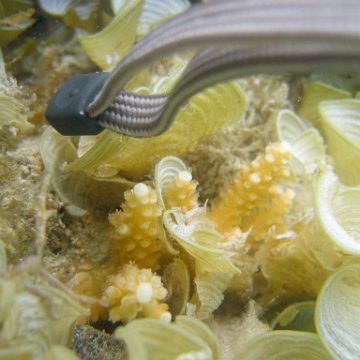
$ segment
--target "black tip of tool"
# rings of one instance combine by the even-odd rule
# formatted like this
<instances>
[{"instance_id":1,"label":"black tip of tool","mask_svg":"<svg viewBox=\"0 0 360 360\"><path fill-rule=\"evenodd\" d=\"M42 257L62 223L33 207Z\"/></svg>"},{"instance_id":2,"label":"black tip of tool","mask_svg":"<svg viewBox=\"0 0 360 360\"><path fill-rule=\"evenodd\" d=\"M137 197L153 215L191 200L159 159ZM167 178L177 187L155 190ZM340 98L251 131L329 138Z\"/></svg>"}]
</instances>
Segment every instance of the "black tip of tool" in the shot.
<instances>
[{"instance_id":1,"label":"black tip of tool","mask_svg":"<svg viewBox=\"0 0 360 360\"><path fill-rule=\"evenodd\" d=\"M96 135L105 129L97 123L96 118L92 118L86 114L86 110L88 106L94 99L102 87L108 75L107 73L92 73L94 74L80 75L76 76L66 81L58 90L53 97L48 105L45 115L50 124L59 132L63 135L73 136L88 135Z\"/></svg>"}]
</instances>

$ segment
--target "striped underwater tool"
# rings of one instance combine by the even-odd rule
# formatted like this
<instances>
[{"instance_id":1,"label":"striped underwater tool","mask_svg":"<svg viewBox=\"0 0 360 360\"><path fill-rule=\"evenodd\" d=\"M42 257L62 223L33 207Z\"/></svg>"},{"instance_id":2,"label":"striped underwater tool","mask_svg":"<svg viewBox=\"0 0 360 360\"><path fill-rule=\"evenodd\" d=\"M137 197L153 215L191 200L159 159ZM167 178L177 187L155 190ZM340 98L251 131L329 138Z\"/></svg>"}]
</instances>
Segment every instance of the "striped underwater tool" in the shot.
<instances>
[{"instance_id":1,"label":"striped underwater tool","mask_svg":"<svg viewBox=\"0 0 360 360\"><path fill-rule=\"evenodd\" d=\"M46 116L51 125L64 135L96 135L105 128L134 137L149 137L161 134L170 127L180 107L195 94L214 84L237 77L254 74L279 74L287 73L306 74L313 71L356 72L360 69L360 0L219 0L194 5L187 10L160 25L139 41L111 72L96 73L76 76L65 82L50 101L46 112ZM155 61L175 53L194 49L196 53L185 69L172 91L164 95L145 95L123 91L124 85L139 71Z\"/></svg>"}]
</instances>

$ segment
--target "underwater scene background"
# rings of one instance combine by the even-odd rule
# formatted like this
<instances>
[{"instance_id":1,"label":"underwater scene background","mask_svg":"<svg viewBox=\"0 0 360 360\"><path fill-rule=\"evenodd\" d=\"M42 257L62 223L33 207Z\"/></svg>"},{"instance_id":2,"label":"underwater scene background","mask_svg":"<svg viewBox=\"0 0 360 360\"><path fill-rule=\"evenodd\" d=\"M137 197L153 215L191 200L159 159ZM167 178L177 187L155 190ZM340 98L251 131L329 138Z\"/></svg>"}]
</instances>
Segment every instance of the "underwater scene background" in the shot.
<instances>
[{"instance_id":1,"label":"underwater scene background","mask_svg":"<svg viewBox=\"0 0 360 360\"><path fill-rule=\"evenodd\" d=\"M358 359L360 352L360 100L360 80L356 74L315 73L305 77L289 75L256 75L217 84L196 95L179 111L171 128L160 136L147 138L133 138L107 130L95 136L62 136L47 123L44 115L49 101L61 84L74 75L99 71L110 71L141 38L161 23L192 6L188 0L37 0L0 0L0 296L0 359L299 359ZM165 94L171 90L194 54L187 50L151 64L128 82L125 90L145 94Z\"/></svg>"}]
</instances>

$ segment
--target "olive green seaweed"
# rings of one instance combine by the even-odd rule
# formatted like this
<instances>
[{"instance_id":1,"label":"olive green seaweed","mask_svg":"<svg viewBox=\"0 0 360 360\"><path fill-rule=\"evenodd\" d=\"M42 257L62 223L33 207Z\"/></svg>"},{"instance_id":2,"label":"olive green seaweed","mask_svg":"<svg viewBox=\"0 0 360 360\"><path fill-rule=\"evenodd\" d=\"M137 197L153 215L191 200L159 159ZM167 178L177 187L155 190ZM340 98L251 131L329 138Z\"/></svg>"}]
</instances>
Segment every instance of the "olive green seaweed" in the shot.
<instances>
[{"instance_id":1,"label":"olive green seaweed","mask_svg":"<svg viewBox=\"0 0 360 360\"><path fill-rule=\"evenodd\" d=\"M34 2L25 0L0 0L0 47L8 44L14 40L20 35L34 24L36 20L33 17L35 12L34 8Z\"/></svg>"},{"instance_id":2,"label":"olive green seaweed","mask_svg":"<svg viewBox=\"0 0 360 360\"><path fill-rule=\"evenodd\" d=\"M178 316L173 323L169 324L160 320L144 319L136 320L124 327L119 327L115 332L115 336L125 340L130 356L130 360L140 360L193 359L207 359L220 360L220 345L214 334L201 321L184 316Z\"/></svg>"},{"instance_id":3,"label":"olive green seaweed","mask_svg":"<svg viewBox=\"0 0 360 360\"><path fill-rule=\"evenodd\" d=\"M360 100L356 99L346 99L342 100L324 101L319 104L319 109L321 116L323 132L327 141L329 154L335 159L335 170L339 175L342 181L348 185L360 185Z\"/></svg>"},{"instance_id":4,"label":"olive green seaweed","mask_svg":"<svg viewBox=\"0 0 360 360\"><path fill-rule=\"evenodd\" d=\"M312 82L306 89L301 103L297 111L300 116L305 119L311 122L316 128L321 128L321 124L319 111L318 107L321 102L325 100L333 100L351 98L351 93L347 91L340 89L334 87L321 82Z\"/></svg>"},{"instance_id":5,"label":"olive green seaweed","mask_svg":"<svg viewBox=\"0 0 360 360\"><path fill-rule=\"evenodd\" d=\"M142 11L144 0L134 0L123 9L117 13L109 25L102 31L93 35L80 36L79 40L87 54L96 65L103 69L108 69L113 65L119 62L132 46L136 38L136 31L140 15Z\"/></svg>"},{"instance_id":6,"label":"olive green seaweed","mask_svg":"<svg viewBox=\"0 0 360 360\"><path fill-rule=\"evenodd\" d=\"M315 332L314 318L315 306L315 301L307 301L293 304L289 306L280 313L272 322L272 328L276 330L298 330L311 332Z\"/></svg>"},{"instance_id":7,"label":"olive green seaweed","mask_svg":"<svg viewBox=\"0 0 360 360\"><path fill-rule=\"evenodd\" d=\"M360 305L359 301L360 287L360 265L351 265L340 269L327 280L320 293L316 304L315 321L317 331L324 345L335 358L344 359L356 359L360 351Z\"/></svg>"},{"instance_id":8,"label":"olive green seaweed","mask_svg":"<svg viewBox=\"0 0 360 360\"><path fill-rule=\"evenodd\" d=\"M286 143L295 158L302 163L302 165L308 173L314 173L322 164L326 163L326 150L324 142L318 130L312 127L306 123L291 110L283 110L278 113L276 125L277 127L277 134L280 141Z\"/></svg>"},{"instance_id":9,"label":"olive green seaweed","mask_svg":"<svg viewBox=\"0 0 360 360\"><path fill-rule=\"evenodd\" d=\"M261 360L265 359L272 360L296 360L300 359L317 360L333 360L333 356L329 355L316 334L302 331L278 330L259 335L252 340L235 356L233 360Z\"/></svg>"},{"instance_id":10,"label":"olive green seaweed","mask_svg":"<svg viewBox=\"0 0 360 360\"><path fill-rule=\"evenodd\" d=\"M359 221L360 211L360 186L354 187L347 186L341 183L335 173L330 170L324 170L318 177L315 186L315 205L316 215L324 232L336 247L345 253L359 257L360 255L360 225Z\"/></svg>"}]
</instances>

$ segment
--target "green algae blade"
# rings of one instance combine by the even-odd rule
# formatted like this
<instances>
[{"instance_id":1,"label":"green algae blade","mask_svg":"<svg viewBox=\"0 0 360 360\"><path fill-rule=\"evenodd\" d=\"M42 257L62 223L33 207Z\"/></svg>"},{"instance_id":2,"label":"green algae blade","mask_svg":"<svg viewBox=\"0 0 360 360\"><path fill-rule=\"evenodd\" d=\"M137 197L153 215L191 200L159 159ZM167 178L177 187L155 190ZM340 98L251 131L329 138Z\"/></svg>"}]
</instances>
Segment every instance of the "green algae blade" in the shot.
<instances>
[{"instance_id":1,"label":"green algae blade","mask_svg":"<svg viewBox=\"0 0 360 360\"><path fill-rule=\"evenodd\" d=\"M70 295L66 293L62 290L51 286L44 286L39 287L41 291L48 296L49 299L56 299L56 309L52 307L51 311L61 314L60 318L49 317L49 326L48 331L51 337L52 342L59 345L70 346L73 338L73 332L77 318L81 316L89 316L91 311L79 304L77 300L73 299Z\"/></svg>"},{"instance_id":2,"label":"green algae blade","mask_svg":"<svg viewBox=\"0 0 360 360\"><path fill-rule=\"evenodd\" d=\"M72 2L71 0L38 0L39 4L42 9L43 10L47 13L54 16L64 16L70 7Z\"/></svg>"},{"instance_id":3,"label":"green algae blade","mask_svg":"<svg viewBox=\"0 0 360 360\"><path fill-rule=\"evenodd\" d=\"M221 360L220 346L220 342L211 330L202 322L190 317L186 316L177 316L176 319L176 324L182 328L187 330L191 335L191 333L196 337L202 339L204 343L205 343L210 347L212 355L213 360Z\"/></svg>"},{"instance_id":4,"label":"green algae blade","mask_svg":"<svg viewBox=\"0 0 360 360\"><path fill-rule=\"evenodd\" d=\"M105 130L99 136L91 138L93 145L86 150L88 151L83 151L78 146L77 153L79 158L75 159L64 167L64 172L79 171L86 170L90 170L106 162L107 158L115 155L122 144L123 140L119 135L113 132ZM83 137L80 138L79 145L83 143L82 139Z\"/></svg>"},{"instance_id":5,"label":"green algae blade","mask_svg":"<svg viewBox=\"0 0 360 360\"><path fill-rule=\"evenodd\" d=\"M146 34L156 26L167 19L189 8L190 6L190 2L186 0L146 0L144 4L144 9L139 22L138 31L139 35L142 36Z\"/></svg>"},{"instance_id":6,"label":"green algae blade","mask_svg":"<svg viewBox=\"0 0 360 360\"><path fill-rule=\"evenodd\" d=\"M13 126L21 132L26 132L34 127L29 121L27 121L29 110L25 95L22 90L17 84L14 78L7 76L5 72L5 65L0 57L0 129L4 126Z\"/></svg>"},{"instance_id":7,"label":"green algae blade","mask_svg":"<svg viewBox=\"0 0 360 360\"><path fill-rule=\"evenodd\" d=\"M144 5L143 11L140 18L139 23L137 30L138 35L142 36L146 34L156 26L167 19L185 10L190 7L190 2L187 0L145 0ZM112 0L111 3L112 9L114 14L116 14L124 9L130 2L130 0Z\"/></svg>"},{"instance_id":8,"label":"green algae blade","mask_svg":"<svg viewBox=\"0 0 360 360\"><path fill-rule=\"evenodd\" d=\"M74 212L82 213L81 209L85 209L90 207L105 208L109 209L117 207L122 203L124 191L129 189L135 185L131 182L120 177L98 178L83 172L75 172L67 173L63 172L63 168L64 164L74 161L77 156L75 147L69 137L65 137L56 132L53 128L49 127L44 132L40 141L40 151L46 170L50 172L52 178L51 182L52 186L60 198L70 210L73 207L79 209Z\"/></svg>"},{"instance_id":9,"label":"green algae blade","mask_svg":"<svg viewBox=\"0 0 360 360\"><path fill-rule=\"evenodd\" d=\"M33 17L35 11L32 7L28 9L23 11L16 14L11 15L7 17L0 19L0 46L4 46L8 44L17 38L21 34L33 25L36 21Z\"/></svg>"},{"instance_id":10,"label":"green algae blade","mask_svg":"<svg viewBox=\"0 0 360 360\"><path fill-rule=\"evenodd\" d=\"M187 304L189 300L190 296L190 291L191 287L189 270L184 262L180 258L175 258L170 264L165 267L162 278L165 287L168 291L170 295L169 299L166 301L169 306L170 313L174 316L180 315L185 313Z\"/></svg>"},{"instance_id":11,"label":"green algae blade","mask_svg":"<svg viewBox=\"0 0 360 360\"><path fill-rule=\"evenodd\" d=\"M0 46L6 45L17 38L21 34L35 23L35 19L31 18L35 13L33 1L21 0L2 0L0 3Z\"/></svg>"},{"instance_id":12,"label":"green algae blade","mask_svg":"<svg viewBox=\"0 0 360 360\"><path fill-rule=\"evenodd\" d=\"M26 125L26 121L22 121L19 119L23 117L20 111L21 106L21 102L16 98L14 96L8 95L4 92L2 92L2 87L0 84L0 104L1 102L0 111L0 127L4 125L15 125L17 124L21 126Z\"/></svg>"},{"instance_id":13,"label":"green algae blade","mask_svg":"<svg viewBox=\"0 0 360 360\"><path fill-rule=\"evenodd\" d=\"M312 173L317 170L320 164L325 162L326 156L326 151L323 139L318 131L314 128L309 127L304 121L293 112L289 110L283 110L279 112L276 123L278 139L285 143L289 148L294 157L301 162L307 173Z\"/></svg>"},{"instance_id":14,"label":"green algae blade","mask_svg":"<svg viewBox=\"0 0 360 360\"><path fill-rule=\"evenodd\" d=\"M315 322L317 331L324 345L336 358L343 359L354 359L358 358L360 351L360 304L359 300L360 296L360 265L351 265L340 269L327 280L318 297L315 314Z\"/></svg>"},{"instance_id":15,"label":"green algae blade","mask_svg":"<svg viewBox=\"0 0 360 360\"><path fill-rule=\"evenodd\" d=\"M34 1L32 0L2 0L1 2L0 11L0 15L3 16L9 16L24 10L32 6L34 6Z\"/></svg>"},{"instance_id":16,"label":"green algae blade","mask_svg":"<svg viewBox=\"0 0 360 360\"><path fill-rule=\"evenodd\" d=\"M327 141L329 154L335 159L335 169L343 183L350 185L355 185L360 184L360 100L356 99L347 99L345 100L323 101L319 106L322 122L322 127Z\"/></svg>"},{"instance_id":17,"label":"green algae blade","mask_svg":"<svg viewBox=\"0 0 360 360\"><path fill-rule=\"evenodd\" d=\"M251 340L232 360L297 360L301 359L314 360L333 360L333 358L327 351L322 344L319 338L316 334L300 331L279 330L277 331L272 331L258 336Z\"/></svg>"},{"instance_id":18,"label":"green algae blade","mask_svg":"<svg viewBox=\"0 0 360 360\"><path fill-rule=\"evenodd\" d=\"M239 269L236 268L226 256L226 252L216 247L215 239L219 240L222 238L220 234L213 229L209 228L209 220L196 220L191 221L189 218L185 219L184 215L177 209L172 209L165 212L163 216L164 225L167 230L179 243L186 251L198 261L204 271L213 272L229 272L233 274L239 273Z\"/></svg>"},{"instance_id":19,"label":"green algae blade","mask_svg":"<svg viewBox=\"0 0 360 360\"><path fill-rule=\"evenodd\" d=\"M63 357L70 351L57 351L57 346L59 350L65 346L70 346L73 336L73 331L76 321L79 316L89 316L89 310L83 307L65 292L57 288L51 286L30 284L26 290L19 282L14 279L8 280L1 279L0 284L0 317L2 325L1 330L1 338L6 341L7 346L0 349L0 359L70 359L75 358L70 356L67 358ZM56 358L53 350L57 353Z\"/></svg>"},{"instance_id":20,"label":"green algae blade","mask_svg":"<svg viewBox=\"0 0 360 360\"><path fill-rule=\"evenodd\" d=\"M41 359L39 360L46 359L46 355L48 354L48 350L47 346L42 344L41 341L34 341L24 344L18 344L13 346L9 346L0 349L0 360L31 360L35 358Z\"/></svg>"},{"instance_id":21,"label":"green algae blade","mask_svg":"<svg viewBox=\"0 0 360 360\"><path fill-rule=\"evenodd\" d=\"M73 351L69 349L64 346L59 345L55 345L49 348L46 344L42 344L40 340L38 339L25 344L19 344L12 346L0 349L0 360L30 360L34 359L41 360L81 360Z\"/></svg>"},{"instance_id":22,"label":"green algae blade","mask_svg":"<svg viewBox=\"0 0 360 360\"><path fill-rule=\"evenodd\" d=\"M98 15L100 12L101 0L94 0L86 2L76 2L69 0L39 0L39 4L42 9L48 14L52 16L61 17L66 24L67 25L74 28L79 28L84 30L90 32L94 31L98 25Z\"/></svg>"},{"instance_id":23,"label":"green algae blade","mask_svg":"<svg viewBox=\"0 0 360 360\"><path fill-rule=\"evenodd\" d=\"M134 0L119 12L116 15L109 25L103 30L97 34L85 36L80 36L79 40L90 59L102 69L107 69L119 62L130 49L135 41L136 37L136 31L143 6L144 0Z\"/></svg>"},{"instance_id":24,"label":"green algae blade","mask_svg":"<svg viewBox=\"0 0 360 360\"><path fill-rule=\"evenodd\" d=\"M80 360L80 359L73 351L69 349L64 346L59 345L55 345L52 349L51 354L53 360Z\"/></svg>"},{"instance_id":25,"label":"green algae blade","mask_svg":"<svg viewBox=\"0 0 360 360\"><path fill-rule=\"evenodd\" d=\"M200 359L211 359L218 360L219 358L212 356L217 354L213 354L214 340L209 334L210 330L204 330L205 325L194 319L187 321L184 317L180 317L180 319L170 324L160 320L148 319L135 320L124 327L118 327L115 333L115 337L124 339L126 343L131 360L135 360L186 359L199 359L195 356L201 355ZM191 331L188 330L191 326Z\"/></svg>"},{"instance_id":26,"label":"green algae blade","mask_svg":"<svg viewBox=\"0 0 360 360\"><path fill-rule=\"evenodd\" d=\"M349 187L340 183L338 178L330 169L320 174L315 185L315 205L316 215L325 233L340 250L348 254L360 256L360 224L359 220L360 214L360 187Z\"/></svg>"},{"instance_id":27,"label":"green algae blade","mask_svg":"<svg viewBox=\"0 0 360 360\"><path fill-rule=\"evenodd\" d=\"M273 321L271 327L276 330L291 330L300 331L315 332L314 317L315 306L315 302L311 301L306 302L302 302L293 304L289 306L280 313Z\"/></svg>"},{"instance_id":28,"label":"green algae blade","mask_svg":"<svg viewBox=\"0 0 360 360\"><path fill-rule=\"evenodd\" d=\"M164 225L171 237L175 239L195 260L195 284L200 304L198 304L196 315L199 319L205 319L209 317L215 309L219 307L223 300L224 296L223 294L227 287L229 282L235 274L239 274L240 270L234 266L228 258L228 254L216 246L222 237L218 232L211 228L211 222L204 217L200 209L196 209L192 216L190 211L187 215L183 215L178 209L172 209L165 212L163 216Z\"/></svg>"},{"instance_id":29,"label":"green algae blade","mask_svg":"<svg viewBox=\"0 0 360 360\"><path fill-rule=\"evenodd\" d=\"M197 306L197 310L195 316L199 319L204 320L208 319L211 315L222 303L224 299L224 293L227 288L230 281L233 277L234 273L218 272L208 272L204 271L200 265L196 270L196 276L194 281L196 286L196 293L199 299L200 304Z\"/></svg>"},{"instance_id":30,"label":"green algae blade","mask_svg":"<svg viewBox=\"0 0 360 360\"><path fill-rule=\"evenodd\" d=\"M301 161L305 168L307 172L313 172L319 168L321 164L325 163L326 156L326 152L325 145L323 139L320 134L316 129L312 128L307 130L301 135L297 138L291 146L294 156Z\"/></svg>"},{"instance_id":31,"label":"green algae blade","mask_svg":"<svg viewBox=\"0 0 360 360\"><path fill-rule=\"evenodd\" d=\"M276 125L277 135L280 141L284 141L291 144L304 132L308 129L308 127L301 118L292 111L287 109L281 110L278 114L276 121Z\"/></svg>"},{"instance_id":32,"label":"green algae blade","mask_svg":"<svg viewBox=\"0 0 360 360\"><path fill-rule=\"evenodd\" d=\"M305 91L301 104L297 110L300 116L305 119L310 121L316 128L321 128L320 117L318 107L320 103L325 100L343 99L351 97L351 93L331 86L324 83L318 82L314 82L309 85Z\"/></svg>"}]
</instances>

